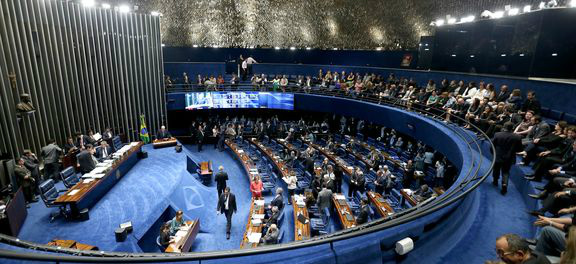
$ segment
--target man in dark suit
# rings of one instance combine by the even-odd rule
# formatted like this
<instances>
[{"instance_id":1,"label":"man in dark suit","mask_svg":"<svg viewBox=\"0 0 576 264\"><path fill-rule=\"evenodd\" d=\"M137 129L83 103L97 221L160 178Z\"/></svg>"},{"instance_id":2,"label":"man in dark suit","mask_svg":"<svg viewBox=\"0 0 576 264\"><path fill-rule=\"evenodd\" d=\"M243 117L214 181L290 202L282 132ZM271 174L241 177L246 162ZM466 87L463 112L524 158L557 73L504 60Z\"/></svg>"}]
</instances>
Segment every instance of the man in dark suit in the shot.
<instances>
[{"instance_id":1,"label":"man in dark suit","mask_svg":"<svg viewBox=\"0 0 576 264\"><path fill-rule=\"evenodd\" d=\"M521 110L523 112L530 110L537 114L539 114L541 107L540 102L536 99L536 95L534 91L529 91L527 94L526 99L523 103Z\"/></svg>"},{"instance_id":2,"label":"man in dark suit","mask_svg":"<svg viewBox=\"0 0 576 264\"><path fill-rule=\"evenodd\" d=\"M516 157L516 153L522 151L522 140L519 135L512 132L514 125L512 122L506 122L503 127L502 131L495 134L492 140L495 147L496 154L495 163L493 169L493 185L498 186L498 183L501 172L502 174L502 185L501 194L505 195L507 191L508 179L511 166L515 163Z\"/></svg>"},{"instance_id":3,"label":"man in dark suit","mask_svg":"<svg viewBox=\"0 0 576 264\"><path fill-rule=\"evenodd\" d=\"M219 166L219 172L215 175L215 179L214 179L217 184L217 187L218 197L220 197L222 193L227 186L228 175L227 174L224 170L223 166Z\"/></svg>"},{"instance_id":4,"label":"man in dark suit","mask_svg":"<svg viewBox=\"0 0 576 264\"><path fill-rule=\"evenodd\" d=\"M25 198L28 203L37 201L34 196L33 191L34 178L32 176L30 171L25 167L25 160L21 158L17 160L17 164L14 168L14 172L16 176L19 186L22 187Z\"/></svg>"},{"instance_id":5,"label":"man in dark suit","mask_svg":"<svg viewBox=\"0 0 576 264\"><path fill-rule=\"evenodd\" d=\"M40 154L44 162L44 179L52 179L56 181L58 180L59 171L60 167L59 160L60 156L62 153L62 149L56 145L56 141L53 139L48 139L48 145L42 148Z\"/></svg>"},{"instance_id":6,"label":"man in dark suit","mask_svg":"<svg viewBox=\"0 0 576 264\"><path fill-rule=\"evenodd\" d=\"M96 153L97 154L95 154L98 161L101 161L109 157L112 153L112 149L108 144L106 141L102 141L100 147Z\"/></svg>"},{"instance_id":7,"label":"man in dark suit","mask_svg":"<svg viewBox=\"0 0 576 264\"><path fill-rule=\"evenodd\" d=\"M202 125L199 125L198 129L196 133L196 137L198 146L198 152L201 152L202 150L202 146L204 138L204 129Z\"/></svg>"},{"instance_id":8,"label":"man in dark suit","mask_svg":"<svg viewBox=\"0 0 576 264\"><path fill-rule=\"evenodd\" d=\"M89 144L87 144L85 149L79 154L77 156L77 164L83 174L87 173L93 170L98 162L96 158L94 157L95 151L93 146Z\"/></svg>"},{"instance_id":9,"label":"man in dark suit","mask_svg":"<svg viewBox=\"0 0 576 264\"><path fill-rule=\"evenodd\" d=\"M502 85L500 89L500 91L497 95L495 99L498 102L504 102L508 99L510 95L510 91L508 90L508 86L506 85Z\"/></svg>"},{"instance_id":10,"label":"man in dark suit","mask_svg":"<svg viewBox=\"0 0 576 264\"><path fill-rule=\"evenodd\" d=\"M84 135L80 132L76 132L76 146L77 148L82 150L85 149L86 145L88 145L90 141L91 140L87 137L89 136Z\"/></svg>"},{"instance_id":11,"label":"man in dark suit","mask_svg":"<svg viewBox=\"0 0 576 264\"><path fill-rule=\"evenodd\" d=\"M40 162L36 156L31 150L27 149L25 151L24 149L24 154L22 157L25 163L24 164L26 168L30 171L31 175L34 180L33 186L32 188L35 194L40 194L38 186L39 182L41 181L40 176L40 172L39 168Z\"/></svg>"},{"instance_id":12,"label":"man in dark suit","mask_svg":"<svg viewBox=\"0 0 576 264\"><path fill-rule=\"evenodd\" d=\"M360 211L358 216L356 219L357 224L360 225L365 223L368 222L369 217L370 213L370 210L368 206L368 201L364 197L360 202Z\"/></svg>"},{"instance_id":13,"label":"man in dark suit","mask_svg":"<svg viewBox=\"0 0 576 264\"><path fill-rule=\"evenodd\" d=\"M332 191L325 186L323 186L322 190L319 192L317 200L317 205L320 213L324 212L324 208L329 208L327 209L331 210L332 204Z\"/></svg>"},{"instance_id":14,"label":"man in dark suit","mask_svg":"<svg viewBox=\"0 0 576 264\"><path fill-rule=\"evenodd\" d=\"M237 209L235 197L235 195L230 192L230 188L226 187L223 194L219 197L219 199L217 209L217 213L221 213L225 215L227 220L226 231L226 238L230 240L230 233L232 217L233 213L235 213Z\"/></svg>"},{"instance_id":15,"label":"man in dark suit","mask_svg":"<svg viewBox=\"0 0 576 264\"><path fill-rule=\"evenodd\" d=\"M279 210L282 210L284 207L283 193L283 189L280 187L279 186L276 190L276 195L272 201L271 202L269 206L271 208L275 206L278 207Z\"/></svg>"},{"instance_id":16,"label":"man in dark suit","mask_svg":"<svg viewBox=\"0 0 576 264\"><path fill-rule=\"evenodd\" d=\"M164 139L171 138L171 134L169 132L166 128L165 126L161 126L160 131L159 129L156 135L156 138L160 140Z\"/></svg>"},{"instance_id":17,"label":"man in dark suit","mask_svg":"<svg viewBox=\"0 0 576 264\"><path fill-rule=\"evenodd\" d=\"M541 117L537 115L536 115L531 118L531 122L533 126L532 130L530 132L527 136L527 138L523 139L522 142L525 146L526 145L530 143L533 143L535 139L539 139L549 134L551 129L549 125L544 121L542 121Z\"/></svg>"}]
</instances>

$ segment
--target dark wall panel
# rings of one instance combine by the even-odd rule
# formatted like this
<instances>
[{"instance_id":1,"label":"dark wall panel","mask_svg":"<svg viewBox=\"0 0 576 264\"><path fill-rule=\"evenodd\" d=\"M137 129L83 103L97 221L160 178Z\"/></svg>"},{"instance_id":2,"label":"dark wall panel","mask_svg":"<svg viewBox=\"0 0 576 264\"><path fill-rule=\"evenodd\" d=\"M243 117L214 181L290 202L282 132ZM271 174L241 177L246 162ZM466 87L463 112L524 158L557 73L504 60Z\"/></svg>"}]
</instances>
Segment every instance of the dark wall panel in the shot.
<instances>
[{"instance_id":1,"label":"dark wall panel","mask_svg":"<svg viewBox=\"0 0 576 264\"><path fill-rule=\"evenodd\" d=\"M139 114L145 114L149 129L156 130L165 118L162 57L160 34L160 21L158 17L135 13L120 13L113 9L89 8L73 2L63 1L6 0L0 3L0 152L17 155L27 148L37 151L51 138L55 138L60 144L75 131L102 131L107 127L113 127L116 133L125 133L129 140L136 139L139 126ZM28 93L36 110L33 114L17 115L16 108L22 93Z\"/></svg>"}]
</instances>

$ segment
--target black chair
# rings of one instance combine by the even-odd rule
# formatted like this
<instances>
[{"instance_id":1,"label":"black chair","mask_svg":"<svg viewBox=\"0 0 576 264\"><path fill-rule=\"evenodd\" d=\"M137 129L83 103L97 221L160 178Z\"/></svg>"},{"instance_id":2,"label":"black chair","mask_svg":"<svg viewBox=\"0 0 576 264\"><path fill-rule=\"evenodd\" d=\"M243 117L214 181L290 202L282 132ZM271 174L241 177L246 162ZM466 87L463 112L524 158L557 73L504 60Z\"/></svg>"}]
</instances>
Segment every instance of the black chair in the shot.
<instances>
[{"instance_id":1,"label":"black chair","mask_svg":"<svg viewBox=\"0 0 576 264\"><path fill-rule=\"evenodd\" d=\"M75 169L71 166L67 168L60 172L60 177L64 184L67 188L70 188L75 185L80 181L80 177L76 174Z\"/></svg>"},{"instance_id":2,"label":"black chair","mask_svg":"<svg viewBox=\"0 0 576 264\"><path fill-rule=\"evenodd\" d=\"M66 207L63 205L59 205L54 203L57 198L59 197L59 193L67 191L65 190L60 190L56 189L53 179L49 179L44 182L39 186L40 190L40 196L47 208L56 207L60 208L58 212L51 213L51 217L50 222L53 222L54 219L59 216L64 216L66 219L68 215L66 211Z\"/></svg>"}]
</instances>

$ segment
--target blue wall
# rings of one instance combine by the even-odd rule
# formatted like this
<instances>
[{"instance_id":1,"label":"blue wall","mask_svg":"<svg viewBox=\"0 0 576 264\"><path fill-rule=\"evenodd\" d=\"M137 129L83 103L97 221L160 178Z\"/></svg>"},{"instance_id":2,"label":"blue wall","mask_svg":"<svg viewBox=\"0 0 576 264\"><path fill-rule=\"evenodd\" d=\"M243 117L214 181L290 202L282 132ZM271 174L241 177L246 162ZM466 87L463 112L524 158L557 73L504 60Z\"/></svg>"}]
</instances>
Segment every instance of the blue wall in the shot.
<instances>
[{"instance_id":1,"label":"blue wall","mask_svg":"<svg viewBox=\"0 0 576 264\"><path fill-rule=\"evenodd\" d=\"M535 80L530 80L526 78L519 78L472 74L446 72L424 71L371 67L328 65L318 65L308 64L304 65L292 64L256 64L254 67L254 73L301 75L316 75L320 69L342 72L343 70L347 72L374 73L386 76L391 73L393 73L400 77L414 78L421 85L425 85L429 79L434 79L438 83L445 78L449 80L479 81L483 81L487 83L493 83L498 89L500 85L506 84L512 89L518 89L522 90L523 94L530 90L534 90L537 94L539 100L544 107L561 111L567 113L576 114L576 103L573 102L576 97L576 85L565 83ZM167 75L180 77L185 70L193 80L196 80L196 73L212 74L216 75L225 73L224 64L204 63L165 63L165 71Z\"/></svg>"}]
</instances>

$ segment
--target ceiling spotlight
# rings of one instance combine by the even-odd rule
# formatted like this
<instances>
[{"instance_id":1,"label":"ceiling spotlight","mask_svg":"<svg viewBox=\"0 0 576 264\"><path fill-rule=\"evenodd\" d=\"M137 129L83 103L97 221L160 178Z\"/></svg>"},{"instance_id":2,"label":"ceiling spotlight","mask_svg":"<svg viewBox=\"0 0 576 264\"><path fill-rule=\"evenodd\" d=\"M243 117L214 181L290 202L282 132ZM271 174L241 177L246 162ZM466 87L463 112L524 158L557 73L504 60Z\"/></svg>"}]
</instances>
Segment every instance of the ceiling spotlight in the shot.
<instances>
[{"instance_id":1,"label":"ceiling spotlight","mask_svg":"<svg viewBox=\"0 0 576 264\"><path fill-rule=\"evenodd\" d=\"M377 46L376 51L381 51L382 49L382 47L378 47ZM420 45L421 45L421 44L420 43Z\"/></svg>"},{"instance_id":2,"label":"ceiling spotlight","mask_svg":"<svg viewBox=\"0 0 576 264\"><path fill-rule=\"evenodd\" d=\"M162 14L156 11L152 11L150 14L153 16L159 16Z\"/></svg>"},{"instance_id":3,"label":"ceiling spotlight","mask_svg":"<svg viewBox=\"0 0 576 264\"><path fill-rule=\"evenodd\" d=\"M497 11L492 14L492 18L498 19L503 17L504 15L504 11Z\"/></svg>"},{"instance_id":4,"label":"ceiling spotlight","mask_svg":"<svg viewBox=\"0 0 576 264\"><path fill-rule=\"evenodd\" d=\"M311 50L311 47L306 47L306 50Z\"/></svg>"},{"instance_id":5,"label":"ceiling spotlight","mask_svg":"<svg viewBox=\"0 0 576 264\"><path fill-rule=\"evenodd\" d=\"M455 19L457 18L451 18L447 20L447 23L450 24L455 24L457 20Z\"/></svg>"},{"instance_id":6,"label":"ceiling spotlight","mask_svg":"<svg viewBox=\"0 0 576 264\"><path fill-rule=\"evenodd\" d=\"M506 57L506 54L501 54L501 57Z\"/></svg>"},{"instance_id":7,"label":"ceiling spotlight","mask_svg":"<svg viewBox=\"0 0 576 264\"><path fill-rule=\"evenodd\" d=\"M249 49L254 49L254 46L249 46Z\"/></svg>"},{"instance_id":8,"label":"ceiling spotlight","mask_svg":"<svg viewBox=\"0 0 576 264\"><path fill-rule=\"evenodd\" d=\"M523 12L526 13L527 13L531 11L531 5L526 5L525 7L524 5Z\"/></svg>"},{"instance_id":9,"label":"ceiling spotlight","mask_svg":"<svg viewBox=\"0 0 576 264\"><path fill-rule=\"evenodd\" d=\"M443 19L439 19L437 20L436 21L436 26L440 26L444 25L445 21Z\"/></svg>"},{"instance_id":10,"label":"ceiling spotlight","mask_svg":"<svg viewBox=\"0 0 576 264\"><path fill-rule=\"evenodd\" d=\"M296 50L296 48L292 46L293 47L288 48L291 50Z\"/></svg>"},{"instance_id":11,"label":"ceiling spotlight","mask_svg":"<svg viewBox=\"0 0 576 264\"><path fill-rule=\"evenodd\" d=\"M213 45L212 47L217 49L218 48L220 47L217 45Z\"/></svg>"},{"instance_id":12,"label":"ceiling spotlight","mask_svg":"<svg viewBox=\"0 0 576 264\"><path fill-rule=\"evenodd\" d=\"M194 44L193 47L196 48L199 46L196 44Z\"/></svg>"},{"instance_id":13,"label":"ceiling spotlight","mask_svg":"<svg viewBox=\"0 0 576 264\"><path fill-rule=\"evenodd\" d=\"M470 58L474 58L476 56L474 55L470 55Z\"/></svg>"},{"instance_id":14,"label":"ceiling spotlight","mask_svg":"<svg viewBox=\"0 0 576 264\"><path fill-rule=\"evenodd\" d=\"M429 48L426 48L423 50L428 51L429 51Z\"/></svg>"},{"instance_id":15,"label":"ceiling spotlight","mask_svg":"<svg viewBox=\"0 0 576 264\"><path fill-rule=\"evenodd\" d=\"M456 54L452 54L451 57L456 57Z\"/></svg>"},{"instance_id":16,"label":"ceiling spotlight","mask_svg":"<svg viewBox=\"0 0 576 264\"><path fill-rule=\"evenodd\" d=\"M555 53L550 54L555 57L558 56L558 55L559 54Z\"/></svg>"},{"instance_id":17,"label":"ceiling spotlight","mask_svg":"<svg viewBox=\"0 0 576 264\"><path fill-rule=\"evenodd\" d=\"M518 14L519 14L519 9L517 8L513 8L509 10L508 13L509 16L514 16Z\"/></svg>"},{"instance_id":18,"label":"ceiling spotlight","mask_svg":"<svg viewBox=\"0 0 576 264\"><path fill-rule=\"evenodd\" d=\"M521 57L524 57L526 55L522 53L518 55Z\"/></svg>"},{"instance_id":19,"label":"ceiling spotlight","mask_svg":"<svg viewBox=\"0 0 576 264\"><path fill-rule=\"evenodd\" d=\"M161 47L165 47L165 44L163 43L162 42Z\"/></svg>"},{"instance_id":20,"label":"ceiling spotlight","mask_svg":"<svg viewBox=\"0 0 576 264\"><path fill-rule=\"evenodd\" d=\"M280 47L277 46L273 48L276 50L280 50Z\"/></svg>"},{"instance_id":21,"label":"ceiling spotlight","mask_svg":"<svg viewBox=\"0 0 576 264\"><path fill-rule=\"evenodd\" d=\"M569 4L569 6L574 8L575 6L576 8L576 0L571 0Z\"/></svg>"},{"instance_id":22,"label":"ceiling spotlight","mask_svg":"<svg viewBox=\"0 0 576 264\"><path fill-rule=\"evenodd\" d=\"M82 5L85 7L91 7L95 6L95 1L93 0L82 0Z\"/></svg>"},{"instance_id":23,"label":"ceiling spotlight","mask_svg":"<svg viewBox=\"0 0 576 264\"><path fill-rule=\"evenodd\" d=\"M338 50L338 48L333 48L333 50Z\"/></svg>"},{"instance_id":24,"label":"ceiling spotlight","mask_svg":"<svg viewBox=\"0 0 576 264\"><path fill-rule=\"evenodd\" d=\"M126 13L130 12L130 7L126 5L122 5L118 7L118 11L122 13Z\"/></svg>"},{"instance_id":25,"label":"ceiling spotlight","mask_svg":"<svg viewBox=\"0 0 576 264\"><path fill-rule=\"evenodd\" d=\"M540 8L538 9L544 9L546 7L546 3L544 2L540 2L538 7Z\"/></svg>"},{"instance_id":26,"label":"ceiling spotlight","mask_svg":"<svg viewBox=\"0 0 576 264\"><path fill-rule=\"evenodd\" d=\"M111 7L111 5L107 3L103 3L102 6L102 8L106 9L110 9Z\"/></svg>"}]
</instances>

